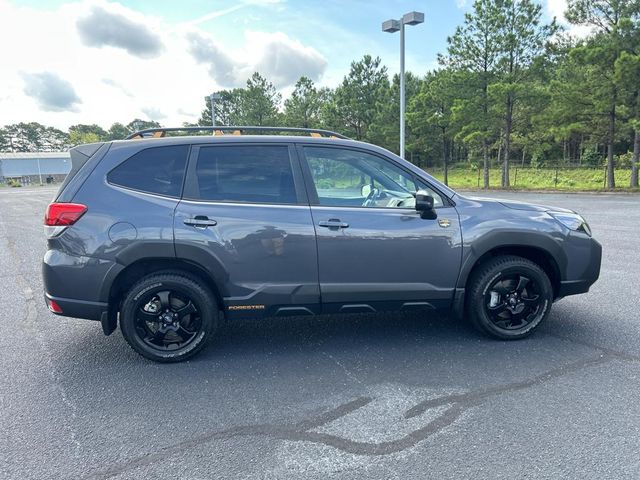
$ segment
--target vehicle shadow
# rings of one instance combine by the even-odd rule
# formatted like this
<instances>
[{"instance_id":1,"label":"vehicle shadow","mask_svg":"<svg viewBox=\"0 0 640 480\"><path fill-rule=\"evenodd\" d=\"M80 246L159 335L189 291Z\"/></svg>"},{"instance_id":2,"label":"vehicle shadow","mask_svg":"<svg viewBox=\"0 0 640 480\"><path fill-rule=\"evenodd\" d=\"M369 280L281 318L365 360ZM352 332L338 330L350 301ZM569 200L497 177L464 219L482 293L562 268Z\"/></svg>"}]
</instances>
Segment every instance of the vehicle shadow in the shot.
<instances>
[{"instance_id":1,"label":"vehicle shadow","mask_svg":"<svg viewBox=\"0 0 640 480\"><path fill-rule=\"evenodd\" d=\"M193 360L175 364L158 364L144 359L130 349L118 330L109 337L103 337L95 328L78 330L74 341L62 346L63 350L56 360L59 377L66 383L79 377L71 371L81 369L84 374L78 384L69 387L74 391L90 389L92 381L113 382L118 390L133 389L139 397L140 378L149 386L156 380L164 387L192 389L199 381L216 383L221 388L231 382L235 391L239 385L258 396L261 388L290 390L293 386L313 381L327 388L397 382L410 384L462 388L471 388L508 382L520 377L537 373L595 352L589 346L572 342L563 334L561 322L555 320L552 313L543 331L523 340L512 342L495 340L478 333L465 321L433 315L388 313L384 314L330 315L313 317L271 318L262 320L228 322L221 327L213 340Z\"/></svg>"},{"instance_id":2,"label":"vehicle shadow","mask_svg":"<svg viewBox=\"0 0 640 480\"><path fill-rule=\"evenodd\" d=\"M203 361L221 355L230 358L236 355L253 354L262 351L270 351L286 354L290 352L328 350L344 351L349 349L372 348L382 348L386 346L455 340L478 339L479 335L464 322L429 313L373 313L371 314L325 315L306 317L271 318L262 320L227 322L222 326L215 338L201 356Z\"/></svg>"}]
</instances>

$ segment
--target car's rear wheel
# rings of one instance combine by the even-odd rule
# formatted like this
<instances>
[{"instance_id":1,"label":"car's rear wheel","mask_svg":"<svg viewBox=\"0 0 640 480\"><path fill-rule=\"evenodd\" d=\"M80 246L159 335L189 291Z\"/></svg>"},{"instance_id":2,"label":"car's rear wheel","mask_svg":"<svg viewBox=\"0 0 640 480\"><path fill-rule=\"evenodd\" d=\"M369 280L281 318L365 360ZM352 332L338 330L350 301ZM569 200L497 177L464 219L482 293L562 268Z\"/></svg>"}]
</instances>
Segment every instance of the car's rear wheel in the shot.
<instances>
[{"instance_id":1,"label":"car's rear wheel","mask_svg":"<svg viewBox=\"0 0 640 480\"><path fill-rule=\"evenodd\" d=\"M493 258L480 267L472 276L466 295L466 313L476 328L485 333L500 339L519 339L530 335L548 316L553 299L553 289L549 278L539 265L522 257L505 255Z\"/></svg>"},{"instance_id":2,"label":"car's rear wheel","mask_svg":"<svg viewBox=\"0 0 640 480\"><path fill-rule=\"evenodd\" d=\"M199 283L196 279L177 273L163 273L148 275L136 283L128 292L123 302L120 314L120 325L124 338L135 351L148 359L159 362L178 362L193 356L203 348L217 327L218 310L214 296L209 289Z\"/></svg>"}]
</instances>

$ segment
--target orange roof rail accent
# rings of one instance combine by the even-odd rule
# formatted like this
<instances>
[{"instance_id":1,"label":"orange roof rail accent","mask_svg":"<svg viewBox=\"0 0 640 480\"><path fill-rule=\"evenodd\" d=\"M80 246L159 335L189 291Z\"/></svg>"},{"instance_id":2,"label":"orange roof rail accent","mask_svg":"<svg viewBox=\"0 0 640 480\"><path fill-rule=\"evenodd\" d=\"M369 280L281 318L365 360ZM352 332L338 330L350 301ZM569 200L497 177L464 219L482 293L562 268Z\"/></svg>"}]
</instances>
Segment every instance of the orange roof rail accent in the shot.
<instances>
[{"instance_id":1,"label":"orange roof rail accent","mask_svg":"<svg viewBox=\"0 0 640 480\"><path fill-rule=\"evenodd\" d=\"M348 139L350 138L335 132L321 129L286 127L260 126L225 126L202 126L180 127L161 127L144 129L133 133L127 136L126 139L159 138L166 137L168 133L179 132L185 135L197 132L211 132L212 135L216 136L228 134L237 135L274 133L304 134L318 138Z\"/></svg>"}]
</instances>

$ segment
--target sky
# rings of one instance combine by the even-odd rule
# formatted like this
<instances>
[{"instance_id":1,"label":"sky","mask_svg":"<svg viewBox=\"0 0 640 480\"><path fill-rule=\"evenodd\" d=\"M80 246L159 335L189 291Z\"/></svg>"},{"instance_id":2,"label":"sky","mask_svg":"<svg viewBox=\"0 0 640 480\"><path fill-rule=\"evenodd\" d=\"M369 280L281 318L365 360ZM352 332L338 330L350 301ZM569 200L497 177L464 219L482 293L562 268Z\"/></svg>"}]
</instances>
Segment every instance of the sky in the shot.
<instances>
[{"instance_id":1,"label":"sky","mask_svg":"<svg viewBox=\"0 0 640 480\"><path fill-rule=\"evenodd\" d=\"M425 12L425 24L406 28L406 68L421 76L437 66L437 53L446 51L446 39L464 19L472 0L142 0L74 0L0 0L0 124L34 121L66 130L71 125L96 123L107 129L115 121L126 123L135 118L157 121L168 127L197 120L204 105L204 96L221 89L243 86L255 70L274 83L286 99L300 75L311 77L319 86L336 87L349 70L350 63L366 54L379 56L392 74L399 70L399 35L381 32L381 22L414 10ZM556 16L562 24L566 0L541 0L546 21Z\"/></svg>"}]
</instances>

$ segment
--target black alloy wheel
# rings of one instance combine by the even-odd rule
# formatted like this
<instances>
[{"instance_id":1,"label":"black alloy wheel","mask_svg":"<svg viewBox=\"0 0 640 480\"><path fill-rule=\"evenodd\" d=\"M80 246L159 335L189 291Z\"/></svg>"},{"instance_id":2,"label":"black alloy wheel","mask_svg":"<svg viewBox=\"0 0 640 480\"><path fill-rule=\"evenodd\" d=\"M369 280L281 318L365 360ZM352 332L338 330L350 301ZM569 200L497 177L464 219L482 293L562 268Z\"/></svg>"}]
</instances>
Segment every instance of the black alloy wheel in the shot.
<instances>
[{"instance_id":1,"label":"black alloy wheel","mask_svg":"<svg viewBox=\"0 0 640 480\"><path fill-rule=\"evenodd\" d=\"M129 290L123 302L120 314L120 325L123 335L132 348L145 357L158 362L177 362L191 357L201 350L215 331L219 314L215 298L211 291L197 280L181 272L168 272L149 275L138 282Z\"/></svg>"},{"instance_id":2,"label":"black alloy wheel","mask_svg":"<svg viewBox=\"0 0 640 480\"><path fill-rule=\"evenodd\" d=\"M539 288L532 279L518 272L496 279L490 286L485 297L485 302L487 313L494 324L500 328L510 330L516 330L525 326L534 320L543 303L543 297L537 292Z\"/></svg>"},{"instance_id":3,"label":"black alloy wheel","mask_svg":"<svg viewBox=\"0 0 640 480\"><path fill-rule=\"evenodd\" d=\"M530 335L548 316L554 297L550 279L543 269L537 264L525 258L511 255L503 255L488 260L473 272L465 292L466 315L477 329L491 336L501 339L519 339Z\"/></svg>"},{"instance_id":4,"label":"black alloy wheel","mask_svg":"<svg viewBox=\"0 0 640 480\"><path fill-rule=\"evenodd\" d=\"M161 290L161 291L142 296L138 301L135 322L136 332L144 343L153 348L165 351L176 350L187 345L195 339L201 328L201 318L200 313L192 300L184 293L173 290Z\"/></svg>"}]
</instances>

